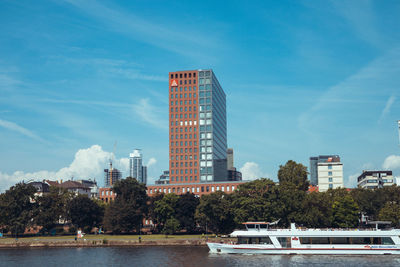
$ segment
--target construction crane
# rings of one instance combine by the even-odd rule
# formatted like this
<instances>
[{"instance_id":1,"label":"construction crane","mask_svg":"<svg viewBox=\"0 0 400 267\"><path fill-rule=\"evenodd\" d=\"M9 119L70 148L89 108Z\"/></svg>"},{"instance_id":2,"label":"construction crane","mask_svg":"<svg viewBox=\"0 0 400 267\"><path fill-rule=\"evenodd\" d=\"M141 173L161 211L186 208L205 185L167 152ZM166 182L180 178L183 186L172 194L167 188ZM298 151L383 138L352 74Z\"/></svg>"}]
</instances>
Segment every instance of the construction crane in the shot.
<instances>
[{"instance_id":1,"label":"construction crane","mask_svg":"<svg viewBox=\"0 0 400 267\"><path fill-rule=\"evenodd\" d=\"M399 139L399 147L400 145L400 120L397 121L398 125Z\"/></svg>"},{"instance_id":2,"label":"construction crane","mask_svg":"<svg viewBox=\"0 0 400 267\"><path fill-rule=\"evenodd\" d=\"M117 141L115 141L112 154L111 153L111 157L109 161L110 161L110 170L113 170L112 164L115 158L116 147L117 145Z\"/></svg>"}]
</instances>

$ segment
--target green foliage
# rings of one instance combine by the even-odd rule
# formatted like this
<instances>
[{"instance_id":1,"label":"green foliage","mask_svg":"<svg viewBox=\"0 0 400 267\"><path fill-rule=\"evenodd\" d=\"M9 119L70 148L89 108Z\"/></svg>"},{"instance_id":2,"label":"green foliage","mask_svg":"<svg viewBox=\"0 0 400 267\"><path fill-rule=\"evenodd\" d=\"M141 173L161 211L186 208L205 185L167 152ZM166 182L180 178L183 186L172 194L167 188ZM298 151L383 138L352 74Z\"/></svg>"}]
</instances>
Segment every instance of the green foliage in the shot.
<instances>
[{"instance_id":1,"label":"green foliage","mask_svg":"<svg viewBox=\"0 0 400 267\"><path fill-rule=\"evenodd\" d=\"M332 227L350 228L358 226L359 214L359 209L357 205L351 196L348 194L343 197L334 200L332 207Z\"/></svg>"},{"instance_id":2,"label":"green foliage","mask_svg":"<svg viewBox=\"0 0 400 267\"><path fill-rule=\"evenodd\" d=\"M156 229L159 233L162 229L162 226L160 222L158 220L158 214L155 210L156 208L155 203L160 200L164 197L164 194L162 193L157 192L157 194L151 197L150 198L148 206L148 215L147 213L148 218L152 220L153 224L155 224Z\"/></svg>"},{"instance_id":3,"label":"green foliage","mask_svg":"<svg viewBox=\"0 0 400 267\"><path fill-rule=\"evenodd\" d=\"M173 234L177 232L179 230L180 226L179 221L176 219L172 217L173 218L170 218L166 221L164 226L163 229L163 233L167 235L169 234Z\"/></svg>"},{"instance_id":4,"label":"green foliage","mask_svg":"<svg viewBox=\"0 0 400 267\"><path fill-rule=\"evenodd\" d=\"M279 219L277 211L279 210L278 199L278 192L277 187L273 181L268 179L263 178L240 185L232 195L233 203L233 211L235 223L238 224L249 221L271 221Z\"/></svg>"},{"instance_id":5,"label":"green foliage","mask_svg":"<svg viewBox=\"0 0 400 267\"><path fill-rule=\"evenodd\" d=\"M155 212L157 220L157 222L161 224L161 225L165 225L165 224L167 220L175 217L175 209L176 209L179 197L175 194L171 193L163 196L163 198L155 202Z\"/></svg>"},{"instance_id":6,"label":"green foliage","mask_svg":"<svg viewBox=\"0 0 400 267\"><path fill-rule=\"evenodd\" d=\"M379 219L382 220L390 221L392 222L392 226L399 227L400 227L400 204L395 202L387 202L381 210L380 209L379 215Z\"/></svg>"},{"instance_id":7,"label":"green foliage","mask_svg":"<svg viewBox=\"0 0 400 267\"><path fill-rule=\"evenodd\" d=\"M312 193L307 194L304 200L300 209L300 213L299 218L296 222L297 223L308 227L317 228L331 227L332 211L332 206L331 202L327 193L312 192Z\"/></svg>"},{"instance_id":8,"label":"green foliage","mask_svg":"<svg viewBox=\"0 0 400 267\"><path fill-rule=\"evenodd\" d=\"M280 185L283 185L287 183L292 184L296 185L295 186L298 190L307 191L309 187L309 183L307 179L307 167L299 163L294 162L296 161L289 160L285 165L281 165L279 170L278 173L278 178Z\"/></svg>"},{"instance_id":9,"label":"green foliage","mask_svg":"<svg viewBox=\"0 0 400 267\"><path fill-rule=\"evenodd\" d=\"M289 160L285 165L281 166L278 172L279 186L279 199L280 207L279 211L281 220L280 223L285 226L289 226L291 222L296 222L301 220L302 212L301 208L309 187L309 183L307 179L307 169L304 165L294 162L296 161Z\"/></svg>"},{"instance_id":10,"label":"green foliage","mask_svg":"<svg viewBox=\"0 0 400 267\"><path fill-rule=\"evenodd\" d=\"M175 213L176 213L175 217L178 221L181 229L185 230L188 232L194 232L196 227L195 215L196 209L200 202L199 198L194 195L195 194L189 193L185 193L187 194L180 195L175 209Z\"/></svg>"},{"instance_id":11,"label":"green foliage","mask_svg":"<svg viewBox=\"0 0 400 267\"><path fill-rule=\"evenodd\" d=\"M32 219L34 218L37 204L35 200L34 194L36 190L33 186L23 183L19 183L12 187L4 193L0 195L0 225L5 227L10 230L13 235L23 234L27 226L33 226Z\"/></svg>"},{"instance_id":12,"label":"green foliage","mask_svg":"<svg viewBox=\"0 0 400 267\"><path fill-rule=\"evenodd\" d=\"M146 193L146 188L144 184L140 184L136 179L129 177L119 181L114 185L113 190L117 195L116 199L106 208L104 219L104 225L106 229L112 231L113 233L130 232L134 230L139 231L145 214L147 214L148 204L147 206L148 197Z\"/></svg>"},{"instance_id":13,"label":"green foliage","mask_svg":"<svg viewBox=\"0 0 400 267\"><path fill-rule=\"evenodd\" d=\"M35 216L34 221L37 226L42 226L42 232L48 232L52 229L58 224L60 219L64 221L67 217L67 205L71 200L74 196L73 194L64 189L51 186L49 193L37 198L37 211Z\"/></svg>"},{"instance_id":14,"label":"green foliage","mask_svg":"<svg viewBox=\"0 0 400 267\"><path fill-rule=\"evenodd\" d=\"M98 226L101 224L104 213L104 209L94 201L85 195L78 195L69 202L67 206L68 213L68 217L71 221L72 224L79 228L85 229L85 231L90 231L93 227Z\"/></svg>"},{"instance_id":15,"label":"green foliage","mask_svg":"<svg viewBox=\"0 0 400 267\"><path fill-rule=\"evenodd\" d=\"M220 191L207 195L203 195L200 200L200 202L196 210L195 217L197 221L204 229L206 228L214 233L230 233L234 229L235 225L233 214L232 205L232 196Z\"/></svg>"}]
</instances>

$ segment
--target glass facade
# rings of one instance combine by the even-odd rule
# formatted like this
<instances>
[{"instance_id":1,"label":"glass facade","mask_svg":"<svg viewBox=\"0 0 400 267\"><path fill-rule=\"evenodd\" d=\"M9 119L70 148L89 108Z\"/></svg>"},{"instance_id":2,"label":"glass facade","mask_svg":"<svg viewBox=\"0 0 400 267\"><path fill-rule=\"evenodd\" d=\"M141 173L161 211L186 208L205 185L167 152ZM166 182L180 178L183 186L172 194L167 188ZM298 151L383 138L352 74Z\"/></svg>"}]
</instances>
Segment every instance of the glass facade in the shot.
<instances>
[{"instance_id":1,"label":"glass facade","mask_svg":"<svg viewBox=\"0 0 400 267\"><path fill-rule=\"evenodd\" d=\"M201 70L199 73L199 132L200 154L200 182L221 181L225 181L227 178L227 153L226 112L226 96L215 75L211 70Z\"/></svg>"}]
</instances>

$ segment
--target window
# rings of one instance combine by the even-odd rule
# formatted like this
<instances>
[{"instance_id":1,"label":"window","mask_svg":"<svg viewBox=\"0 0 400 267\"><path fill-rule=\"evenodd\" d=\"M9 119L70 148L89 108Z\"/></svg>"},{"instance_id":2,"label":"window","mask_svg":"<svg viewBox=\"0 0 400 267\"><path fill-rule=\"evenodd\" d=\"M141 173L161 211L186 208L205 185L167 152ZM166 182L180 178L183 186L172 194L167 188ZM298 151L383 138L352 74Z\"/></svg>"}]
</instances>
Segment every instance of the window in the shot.
<instances>
[{"instance_id":1,"label":"window","mask_svg":"<svg viewBox=\"0 0 400 267\"><path fill-rule=\"evenodd\" d=\"M333 184L329 184L329 189L333 189Z\"/></svg>"},{"instance_id":2,"label":"window","mask_svg":"<svg viewBox=\"0 0 400 267\"><path fill-rule=\"evenodd\" d=\"M328 165L328 169L332 169L332 165Z\"/></svg>"},{"instance_id":3,"label":"window","mask_svg":"<svg viewBox=\"0 0 400 267\"><path fill-rule=\"evenodd\" d=\"M332 171L329 171L328 174L330 176L332 176Z\"/></svg>"},{"instance_id":4,"label":"window","mask_svg":"<svg viewBox=\"0 0 400 267\"><path fill-rule=\"evenodd\" d=\"M329 182L333 182L333 178L331 177L329 177Z\"/></svg>"}]
</instances>

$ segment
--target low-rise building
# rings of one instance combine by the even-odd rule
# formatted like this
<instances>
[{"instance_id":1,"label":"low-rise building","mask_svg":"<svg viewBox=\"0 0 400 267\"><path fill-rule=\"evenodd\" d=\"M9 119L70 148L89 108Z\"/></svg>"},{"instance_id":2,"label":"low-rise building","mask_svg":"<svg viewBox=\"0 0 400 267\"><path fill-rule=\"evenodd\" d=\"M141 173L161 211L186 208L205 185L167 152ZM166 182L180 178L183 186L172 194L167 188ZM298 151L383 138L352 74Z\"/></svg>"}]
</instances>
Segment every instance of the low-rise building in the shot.
<instances>
[{"instance_id":1,"label":"low-rise building","mask_svg":"<svg viewBox=\"0 0 400 267\"><path fill-rule=\"evenodd\" d=\"M169 170L165 170L167 171L164 171L162 175L161 174L159 179L155 181L155 184L169 184Z\"/></svg>"},{"instance_id":2,"label":"low-rise building","mask_svg":"<svg viewBox=\"0 0 400 267\"><path fill-rule=\"evenodd\" d=\"M93 180L93 182L90 178L89 180L78 180L76 181L90 188L90 197L93 198L98 198L99 188L97 185L97 184L96 180Z\"/></svg>"},{"instance_id":3,"label":"low-rise building","mask_svg":"<svg viewBox=\"0 0 400 267\"><path fill-rule=\"evenodd\" d=\"M392 174L392 171L388 170L384 171L380 171L374 170L376 171L363 171L363 172L357 179L358 187L363 188L371 189L382 188L387 186L391 186L395 184L395 180Z\"/></svg>"},{"instance_id":4,"label":"low-rise building","mask_svg":"<svg viewBox=\"0 0 400 267\"><path fill-rule=\"evenodd\" d=\"M99 199L103 201L104 202L108 203L115 200L117 194L111 190L113 189L109 187L102 187L104 188L99 188Z\"/></svg>"},{"instance_id":5,"label":"low-rise building","mask_svg":"<svg viewBox=\"0 0 400 267\"><path fill-rule=\"evenodd\" d=\"M37 196L43 196L45 194L49 193L49 191L50 185L45 181L41 182L32 182L28 183L28 185L32 185L36 190L37 192L34 194Z\"/></svg>"},{"instance_id":6,"label":"low-rise building","mask_svg":"<svg viewBox=\"0 0 400 267\"><path fill-rule=\"evenodd\" d=\"M80 194L85 195L87 195L90 199L91 195L91 188L87 185L84 184L77 181L71 181L71 180L63 182L61 179L60 182L56 181L54 181L46 180L46 184L47 183L51 186L53 186L66 189L66 190L75 194L76 195Z\"/></svg>"},{"instance_id":7,"label":"low-rise building","mask_svg":"<svg viewBox=\"0 0 400 267\"><path fill-rule=\"evenodd\" d=\"M202 183L189 183L179 184L157 185L153 185L147 186L147 193L150 197L158 193L174 193L178 195L188 193L192 193L199 197L206 194L210 194L215 192L220 191L227 193L231 193L241 184L246 183L243 181L238 181L234 182L224 182Z\"/></svg>"}]
</instances>

